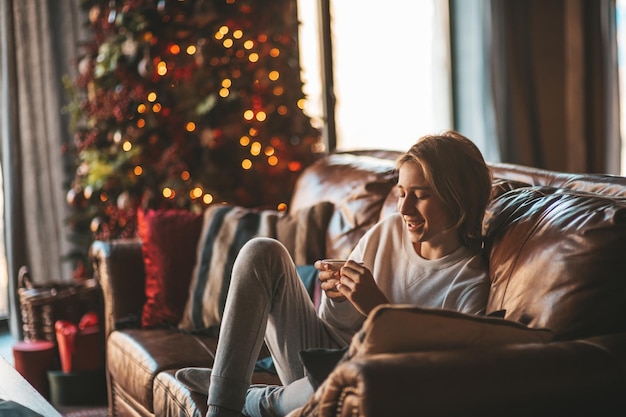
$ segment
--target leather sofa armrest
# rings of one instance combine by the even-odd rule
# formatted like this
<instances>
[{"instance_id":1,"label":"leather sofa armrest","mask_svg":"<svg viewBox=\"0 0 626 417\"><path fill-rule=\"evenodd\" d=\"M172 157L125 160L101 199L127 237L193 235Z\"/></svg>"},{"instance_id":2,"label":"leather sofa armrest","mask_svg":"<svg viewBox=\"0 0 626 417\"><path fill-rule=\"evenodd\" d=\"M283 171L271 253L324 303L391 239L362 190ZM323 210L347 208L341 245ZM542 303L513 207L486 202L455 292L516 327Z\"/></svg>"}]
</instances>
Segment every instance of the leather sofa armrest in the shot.
<instances>
[{"instance_id":1,"label":"leather sofa armrest","mask_svg":"<svg viewBox=\"0 0 626 417\"><path fill-rule=\"evenodd\" d=\"M445 351L398 354L379 354L353 360L337 367L316 395L319 400L318 406L313 408L308 404L301 410L316 409L320 417L341 416L377 417L394 416L457 416L461 415L500 416L611 415L626 415L626 405L623 401L623 394L626 390L626 333L575 341L541 344L517 345ZM309 415L294 413L299 416Z\"/></svg>"},{"instance_id":2,"label":"leather sofa armrest","mask_svg":"<svg viewBox=\"0 0 626 417\"><path fill-rule=\"evenodd\" d=\"M145 273L141 241L136 239L120 239L108 241L94 241L90 249L90 256L94 266L94 270L102 288L104 304L105 336L107 337L113 330L124 327L139 327L143 305L145 301Z\"/></svg>"}]
</instances>

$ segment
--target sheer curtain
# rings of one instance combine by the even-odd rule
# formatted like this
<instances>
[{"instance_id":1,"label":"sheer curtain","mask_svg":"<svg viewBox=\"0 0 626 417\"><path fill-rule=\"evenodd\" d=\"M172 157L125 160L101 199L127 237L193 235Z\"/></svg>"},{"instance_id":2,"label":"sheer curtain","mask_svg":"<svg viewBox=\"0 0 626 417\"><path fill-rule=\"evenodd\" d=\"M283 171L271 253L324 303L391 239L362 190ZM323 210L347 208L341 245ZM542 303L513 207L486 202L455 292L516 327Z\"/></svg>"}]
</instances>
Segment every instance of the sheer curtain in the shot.
<instances>
[{"instance_id":1,"label":"sheer curtain","mask_svg":"<svg viewBox=\"0 0 626 417\"><path fill-rule=\"evenodd\" d=\"M27 265L35 282L71 280L71 266L62 259L70 250L64 223L69 213L65 201L65 185L68 179L64 169L63 145L71 139L63 109L65 98L62 82L63 75L72 73L73 63L77 51L83 19L80 15L79 0L3 0L0 10L1 47L0 54L0 109L2 165L2 180L4 196L4 225L6 264L8 270L11 328L16 337L21 337L18 306L16 298L18 269L23 265Z\"/></svg>"}]
</instances>

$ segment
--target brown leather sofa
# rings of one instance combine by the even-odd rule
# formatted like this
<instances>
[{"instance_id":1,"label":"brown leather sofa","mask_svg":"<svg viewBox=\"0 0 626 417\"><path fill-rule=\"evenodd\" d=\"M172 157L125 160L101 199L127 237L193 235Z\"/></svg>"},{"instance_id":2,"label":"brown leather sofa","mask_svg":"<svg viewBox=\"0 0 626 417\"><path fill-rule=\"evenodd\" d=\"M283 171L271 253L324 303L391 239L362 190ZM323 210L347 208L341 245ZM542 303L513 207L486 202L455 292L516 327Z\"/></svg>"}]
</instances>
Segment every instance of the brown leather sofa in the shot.
<instances>
[{"instance_id":1,"label":"brown leather sofa","mask_svg":"<svg viewBox=\"0 0 626 417\"><path fill-rule=\"evenodd\" d=\"M551 343L497 346L486 348L370 355L338 365L316 396L318 400L293 414L304 416L360 416L375 417L428 416L496 416L626 415L626 383L626 177L561 173L508 164L492 163L494 197L483 224L493 284L486 312L505 311L506 319L553 330L554 339ZM176 369L187 366L210 366L217 342L215 338L166 330L141 330L133 319L140 315L145 295L141 242L137 240L95 242L92 251L98 277L104 290L109 408L111 416L205 416L207 397L190 392L173 378ZM396 151L362 151L327 155L302 172L289 205L293 211L327 199L336 205L327 230L327 257L344 258L367 229L384 216L396 210L394 190ZM255 373L254 382L278 382L273 374Z\"/></svg>"}]
</instances>

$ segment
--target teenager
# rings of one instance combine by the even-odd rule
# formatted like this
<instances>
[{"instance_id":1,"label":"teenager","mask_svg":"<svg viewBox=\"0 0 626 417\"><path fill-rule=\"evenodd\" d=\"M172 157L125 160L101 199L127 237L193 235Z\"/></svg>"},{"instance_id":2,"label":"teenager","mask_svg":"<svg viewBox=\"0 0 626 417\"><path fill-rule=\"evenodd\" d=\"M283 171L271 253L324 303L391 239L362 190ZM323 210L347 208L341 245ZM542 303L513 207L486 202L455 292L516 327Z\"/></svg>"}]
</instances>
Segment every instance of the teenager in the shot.
<instances>
[{"instance_id":1,"label":"teenager","mask_svg":"<svg viewBox=\"0 0 626 417\"><path fill-rule=\"evenodd\" d=\"M213 368L183 368L175 376L193 390L208 394L208 417L257 416L284 416L307 401L313 392L299 357L299 351L312 348L345 348L372 309L380 304L397 303L454 310L470 314L484 314L490 284L482 248L481 230L483 217L491 193L491 174L479 150L470 140L456 132L421 137L397 162L398 176L398 212L382 220L365 234L339 271L333 271L323 260L315 263L324 293L318 313L296 271L295 265L285 247L276 240L265 238L251 239L241 250L235 262L219 335L219 340ZM253 370L264 340L270 351L282 386L250 386Z\"/></svg>"}]
</instances>

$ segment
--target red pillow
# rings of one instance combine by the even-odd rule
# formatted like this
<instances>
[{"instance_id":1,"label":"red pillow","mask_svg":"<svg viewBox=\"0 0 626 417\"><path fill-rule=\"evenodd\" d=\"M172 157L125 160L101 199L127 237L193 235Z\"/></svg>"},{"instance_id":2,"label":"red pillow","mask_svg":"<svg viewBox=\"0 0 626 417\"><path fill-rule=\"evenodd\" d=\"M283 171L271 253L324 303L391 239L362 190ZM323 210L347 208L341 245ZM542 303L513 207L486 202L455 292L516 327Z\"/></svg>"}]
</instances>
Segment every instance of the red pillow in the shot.
<instances>
[{"instance_id":1,"label":"red pillow","mask_svg":"<svg viewBox=\"0 0 626 417\"><path fill-rule=\"evenodd\" d=\"M167 327L174 326L180 321L184 310L193 269L196 261L196 249L202 226L203 218L202 213L195 213L183 210L154 210L150 209L146 211L139 209L137 218L139 235L143 242L142 247L146 277L145 289L146 293L146 299L142 313L142 327Z\"/></svg>"}]
</instances>

